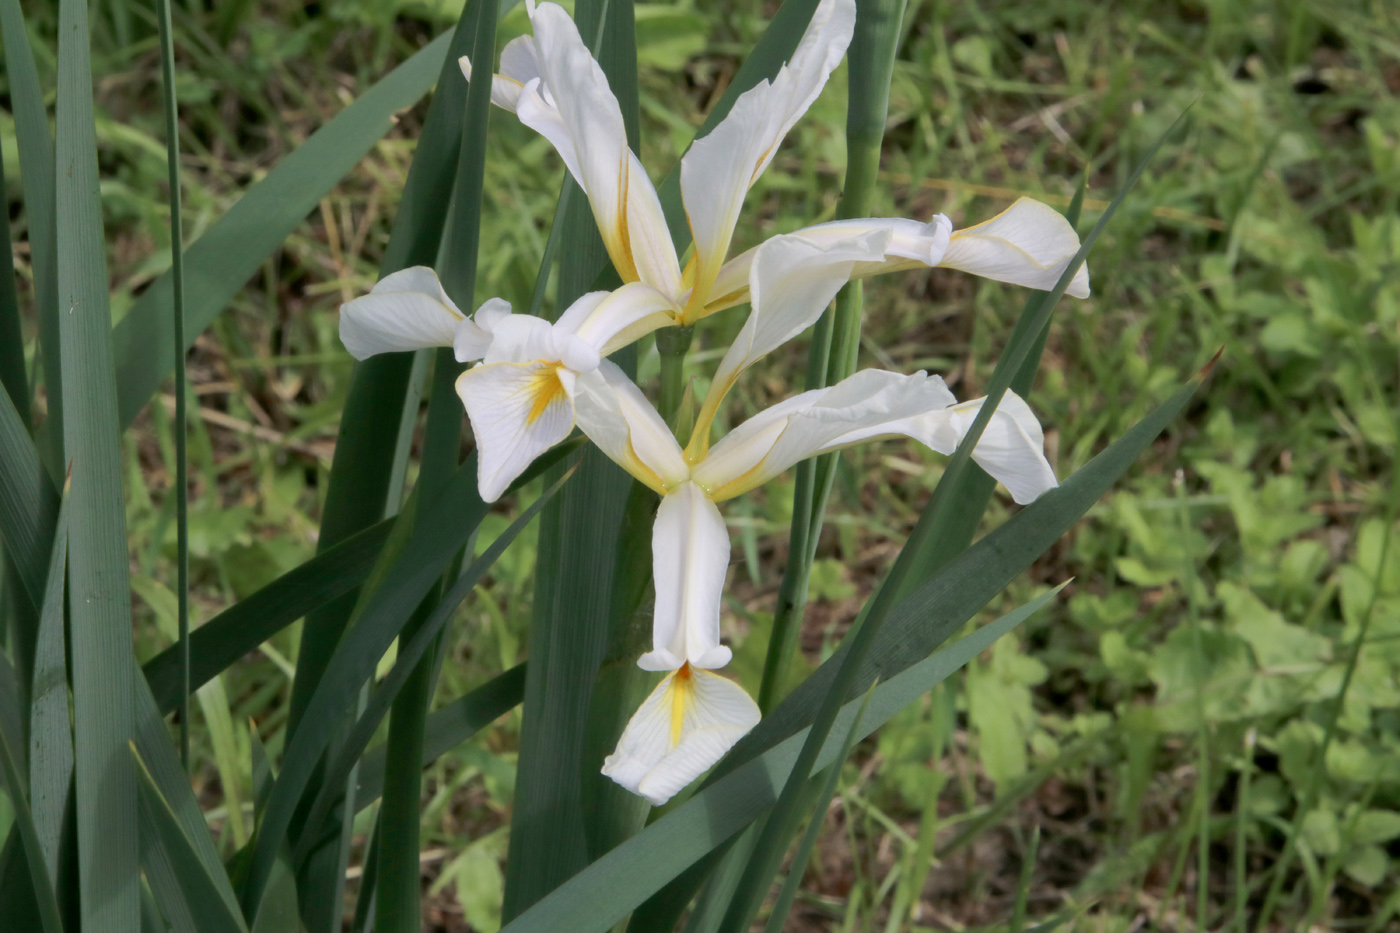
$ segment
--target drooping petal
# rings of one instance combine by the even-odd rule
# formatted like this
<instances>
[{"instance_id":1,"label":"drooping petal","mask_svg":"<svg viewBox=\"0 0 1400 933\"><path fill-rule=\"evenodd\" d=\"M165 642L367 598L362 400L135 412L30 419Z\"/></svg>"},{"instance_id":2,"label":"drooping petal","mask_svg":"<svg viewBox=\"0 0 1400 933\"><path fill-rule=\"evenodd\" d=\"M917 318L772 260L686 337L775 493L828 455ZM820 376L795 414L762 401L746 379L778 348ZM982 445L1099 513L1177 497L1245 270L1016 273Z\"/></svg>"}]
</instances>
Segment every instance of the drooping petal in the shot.
<instances>
[{"instance_id":1,"label":"drooping petal","mask_svg":"<svg viewBox=\"0 0 1400 933\"><path fill-rule=\"evenodd\" d=\"M671 298L642 282L632 282L612 292L595 292L584 295L561 315L555 325L556 331L572 334L594 346L602 356L606 356L659 328L673 323L679 310Z\"/></svg>"},{"instance_id":2,"label":"drooping petal","mask_svg":"<svg viewBox=\"0 0 1400 933\"><path fill-rule=\"evenodd\" d=\"M688 482L663 497L656 515L653 533L653 567L656 590L652 651L642 656L637 664L645 670L673 670L687 663L698 668L714 669L726 665L733 655L720 641L720 613L723 587L730 557L730 539L718 509L694 483Z\"/></svg>"},{"instance_id":3,"label":"drooping petal","mask_svg":"<svg viewBox=\"0 0 1400 933\"><path fill-rule=\"evenodd\" d=\"M511 314L511 305L503 299L491 298L484 302L472 317L458 324L453 343L454 355L458 362L469 362L482 359L489 351L492 342L495 325L500 321Z\"/></svg>"},{"instance_id":4,"label":"drooping petal","mask_svg":"<svg viewBox=\"0 0 1400 933\"><path fill-rule=\"evenodd\" d=\"M949 419L944 413L955 400L941 378L921 373L905 375L878 370L864 370L827 389L809 391L763 411L727 434L693 470L693 478L718 502L758 486L805 458L865 441L903 435L928 443L925 420L936 415L941 425Z\"/></svg>"},{"instance_id":5,"label":"drooping petal","mask_svg":"<svg viewBox=\"0 0 1400 933\"><path fill-rule=\"evenodd\" d=\"M679 486L689 477L689 470L680 447L659 413L619 367L604 358L596 369L578 377L576 400L578 424L591 441L606 455L641 482L660 493Z\"/></svg>"},{"instance_id":6,"label":"drooping petal","mask_svg":"<svg viewBox=\"0 0 1400 933\"><path fill-rule=\"evenodd\" d=\"M1078 235L1065 217L1047 205L1029 198L1020 198L1010 207L986 222L953 232L941 265L995 280L1043 290L1052 290L1080 246ZM1066 292L1074 297L1083 298L1089 296L1089 274L1086 265L1081 265Z\"/></svg>"},{"instance_id":7,"label":"drooping petal","mask_svg":"<svg viewBox=\"0 0 1400 933\"><path fill-rule=\"evenodd\" d=\"M682 195L695 244L696 274L692 314L702 308L727 252L746 192L772 159L781 140L821 92L829 76L845 54L855 23L855 0L821 0L793 56L771 82L762 81L738 97L729 113L710 133L695 142L681 162Z\"/></svg>"},{"instance_id":8,"label":"drooping petal","mask_svg":"<svg viewBox=\"0 0 1400 933\"><path fill-rule=\"evenodd\" d=\"M660 806L709 769L761 719L757 705L740 686L719 675L686 666L668 675L642 704L627 725L614 753L606 758L601 772L632 792L645 797L655 806Z\"/></svg>"},{"instance_id":9,"label":"drooping petal","mask_svg":"<svg viewBox=\"0 0 1400 933\"><path fill-rule=\"evenodd\" d=\"M517 110L520 95L525 85L540 74L533 36L520 36L510 41L501 52L501 72L492 76L492 104L512 112ZM465 78L469 83L472 76L472 66L468 56L462 56L458 62Z\"/></svg>"},{"instance_id":10,"label":"drooping petal","mask_svg":"<svg viewBox=\"0 0 1400 933\"><path fill-rule=\"evenodd\" d=\"M883 256L879 261L856 262L849 276L854 279L903 270L938 265L943 259L952 229L951 220L939 213L926 223L904 218L869 218L834 221L800 229L789 235L802 238L822 247L830 247L842 241L881 231L890 234ZM710 314L748 299L750 271L759 247L754 247L725 263L721 269L706 304L704 314Z\"/></svg>"},{"instance_id":11,"label":"drooping petal","mask_svg":"<svg viewBox=\"0 0 1400 933\"><path fill-rule=\"evenodd\" d=\"M530 14L534 30L533 60L519 53L516 73L526 75L535 67L539 74L522 82L514 108L520 120L550 140L587 196L611 259L624 281L641 280L672 296L680 291L680 270L656 191L640 162L628 147L622 112L602 70L585 45L571 17L557 4L543 3Z\"/></svg>"},{"instance_id":12,"label":"drooping petal","mask_svg":"<svg viewBox=\"0 0 1400 933\"><path fill-rule=\"evenodd\" d=\"M1008 490L1018 504L1028 504L1059 484L1044 454L1044 436L1041 426L1027 403L1015 393L1008 390L983 432L972 454L973 460ZM978 399L957 405L947 411L949 429L944 435L944 442L951 436L953 444L940 452L951 453L970 429L985 399ZM930 442L931 449L940 450Z\"/></svg>"},{"instance_id":13,"label":"drooping petal","mask_svg":"<svg viewBox=\"0 0 1400 933\"><path fill-rule=\"evenodd\" d=\"M529 363L488 363L475 366L457 378L456 389L467 411L477 448L479 493L486 502L495 501L536 458L569 435L574 425L574 404L570 394L571 374L561 373L558 366L538 361Z\"/></svg>"},{"instance_id":14,"label":"drooping petal","mask_svg":"<svg viewBox=\"0 0 1400 933\"><path fill-rule=\"evenodd\" d=\"M466 318L446 294L431 268L419 266L402 270L385 277L366 295L341 305L339 327L341 340L353 357L361 360L380 353L412 350L453 345L458 326Z\"/></svg>"},{"instance_id":15,"label":"drooping petal","mask_svg":"<svg viewBox=\"0 0 1400 933\"><path fill-rule=\"evenodd\" d=\"M848 279L856 262L881 260L889 238L889 232L878 229L850 240L839 241L824 247L797 236L776 236L761 245L750 271L751 314L721 362L696 421L691 447L698 452L707 443L709 426L722 400L743 371L763 356L812 325Z\"/></svg>"}]
</instances>

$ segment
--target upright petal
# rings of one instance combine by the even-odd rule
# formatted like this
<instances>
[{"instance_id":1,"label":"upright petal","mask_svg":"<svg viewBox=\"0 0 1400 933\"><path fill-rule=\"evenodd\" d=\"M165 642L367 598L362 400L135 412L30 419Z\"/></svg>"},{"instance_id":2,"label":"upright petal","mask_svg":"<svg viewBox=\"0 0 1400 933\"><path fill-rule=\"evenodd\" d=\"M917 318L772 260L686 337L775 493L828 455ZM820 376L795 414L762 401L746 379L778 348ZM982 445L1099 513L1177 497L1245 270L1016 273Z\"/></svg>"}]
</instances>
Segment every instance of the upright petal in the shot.
<instances>
[{"instance_id":1,"label":"upright petal","mask_svg":"<svg viewBox=\"0 0 1400 933\"><path fill-rule=\"evenodd\" d=\"M341 340L353 357L361 360L380 353L412 350L453 345L458 326L466 318L446 294L432 269L420 266L401 270L380 280L369 294L341 305L339 327Z\"/></svg>"},{"instance_id":2,"label":"upright petal","mask_svg":"<svg viewBox=\"0 0 1400 933\"><path fill-rule=\"evenodd\" d=\"M888 231L876 230L850 240L838 241L824 247L797 236L777 236L762 244L753 262L750 275L752 313L721 362L696 421L691 443L694 458L707 446L709 426L720 404L741 373L756 361L813 324L847 280L856 262L881 260L889 237Z\"/></svg>"},{"instance_id":3,"label":"upright petal","mask_svg":"<svg viewBox=\"0 0 1400 933\"><path fill-rule=\"evenodd\" d=\"M662 497L653 530L653 565L656 594L652 651L639 658L638 665L647 670L673 670L686 663L699 668L719 668L728 663L733 653L720 642L720 614L722 593L730 555L730 539L718 509L694 483L688 482Z\"/></svg>"},{"instance_id":4,"label":"upright petal","mask_svg":"<svg viewBox=\"0 0 1400 933\"><path fill-rule=\"evenodd\" d=\"M611 259L624 281L642 280L671 296L680 291L680 269L655 188L628 145L622 112L602 70L582 40L572 19L557 4L543 3L531 15L534 32L534 57L528 60L522 50L514 64L522 77L537 68L539 77L525 80L516 96L516 112L521 121L549 139L587 195Z\"/></svg>"},{"instance_id":5,"label":"upright petal","mask_svg":"<svg viewBox=\"0 0 1400 933\"><path fill-rule=\"evenodd\" d=\"M541 76L533 36L520 36L507 43L501 54L501 72L492 76L492 104L512 112L517 112L520 95L528 82ZM458 61L466 81L471 81L473 71L470 59L463 55Z\"/></svg>"},{"instance_id":6,"label":"upright petal","mask_svg":"<svg viewBox=\"0 0 1400 933\"><path fill-rule=\"evenodd\" d=\"M685 665L662 680L629 721L614 753L606 758L601 772L632 792L647 798L655 806L659 806L708 770L761 719L758 707L742 688L722 676Z\"/></svg>"},{"instance_id":7,"label":"upright petal","mask_svg":"<svg viewBox=\"0 0 1400 933\"><path fill-rule=\"evenodd\" d=\"M579 377L576 387L577 420L580 428L599 449L642 483L662 494L683 484L689 476L689 470L680 447L659 413L619 367L607 360L602 360L598 368Z\"/></svg>"},{"instance_id":8,"label":"upright petal","mask_svg":"<svg viewBox=\"0 0 1400 933\"><path fill-rule=\"evenodd\" d=\"M562 314L555 325L557 331L572 334L586 341L605 356L631 344L644 335L674 322L679 309L671 298L642 282L632 282L612 292L594 292L583 296Z\"/></svg>"},{"instance_id":9,"label":"upright petal","mask_svg":"<svg viewBox=\"0 0 1400 933\"><path fill-rule=\"evenodd\" d=\"M538 456L567 437L574 427L574 404L570 394L571 373L561 373L561 367L537 361L529 363L491 363L476 365L457 378L456 388L469 417L478 452L478 485L480 494L487 503L496 500Z\"/></svg>"},{"instance_id":10,"label":"upright petal","mask_svg":"<svg viewBox=\"0 0 1400 933\"><path fill-rule=\"evenodd\" d=\"M454 356L458 362L469 362L482 359L489 351L494 338L494 329L496 324L511 314L511 305L503 299L491 298L484 302L472 317L458 324L453 342Z\"/></svg>"},{"instance_id":11,"label":"upright petal","mask_svg":"<svg viewBox=\"0 0 1400 933\"><path fill-rule=\"evenodd\" d=\"M940 425L948 420L944 413L955 400L941 378L920 372L909 376L878 370L864 370L827 389L809 391L754 416L718 442L705 459L693 468L693 478L718 502L758 486L805 458L865 441L894 436L908 436L928 444L924 422L931 415L941 416Z\"/></svg>"},{"instance_id":12,"label":"upright petal","mask_svg":"<svg viewBox=\"0 0 1400 933\"><path fill-rule=\"evenodd\" d=\"M1079 237L1066 218L1049 206L1029 198L1021 198L1006 210L986 222L953 233L941 265L995 280L1043 290L1052 290L1080 246ZM1089 275L1086 264L1080 266L1066 291L1074 297L1083 298L1089 296Z\"/></svg>"},{"instance_id":13,"label":"upright petal","mask_svg":"<svg viewBox=\"0 0 1400 933\"><path fill-rule=\"evenodd\" d=\"M832 70L838 65L850 41L855 21L855 0L821 0L793 56L772 81L762 81L740 96L724 119L709 133L694 143L681 162L682 194L695 244L696 270L692 315L702 308L729 247L745 194L772 159L781 140L821 92Z\"/></svg>"}]
</instances>

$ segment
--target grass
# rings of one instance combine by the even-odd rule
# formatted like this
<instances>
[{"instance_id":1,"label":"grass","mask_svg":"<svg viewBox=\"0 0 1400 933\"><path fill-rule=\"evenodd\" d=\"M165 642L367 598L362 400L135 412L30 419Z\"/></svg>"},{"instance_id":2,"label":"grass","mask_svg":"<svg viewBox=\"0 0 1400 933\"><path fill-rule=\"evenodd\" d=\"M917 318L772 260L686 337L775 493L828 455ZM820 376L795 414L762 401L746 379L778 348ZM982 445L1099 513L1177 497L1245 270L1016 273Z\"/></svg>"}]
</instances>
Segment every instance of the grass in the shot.
<instances>
[{"instance_id":1,"label":"grass","mask_svg":"<svg viewBox=\"0 0 1400 933\"><path fill-rule=\"evenodd\" d=\"M1223 348L1209 387L1136 470L989 612L1004 610L1073 575L1066 597L972 665L959 689L905 712L859 747L843 771L787 929L959 929L1069 913L1072 929L1253 929L1293 823L1298 846L1269 927L1393 927L1400 792L1392 777L1400 750L1400 550L1389 548L1400 308L1400 56L1395 17L1382 6L1324 1L1172 8L1154 4L957 5L910 0L895 76L874 214L984 218L1023 193L1064 206L1087 174L1086 230L1143 151L1189 105L1189 130L1168 143L1093 254L1094 297L1061 305L1032 402L1048 429L1053 463L1067 476ZM191 354L191 612L198 622L310 557L350 365L335 336L335 305L372 284L422 117L420 104L266 265ZM351 98L451 21L433 6L305 8L278 0L232 14L176 9L187 236L192 242L255 179ZM115 320L169 260L163 132L155 43L122 45L116 17L94 19L98 128ZM434 929L490 928L498 915L518 735L518 711L447 755L425 775L423 849ZM830 653L920 511L942 462L893 444L848 453L837 475L800 644L809 665ZM1014 290L936 271L867 282L861 364L942 372L962 398L985 388L1021 300ZM760 33L767 17L738 5L639 13L643 163L659 178ZM542 141L508 119L491 121L476 294L528 307L562 170ZM153 405L123 441L137 646L143 660L170 644L175 602L174 458L166 409ZM198 717L191 738L196 791L228 857L238 831L224 805L231 780L252 808L251 728L279 761L298 636L291 630L221 676L233 754L217 757L210 722ZM844 161L844 66L750 198L738 246L834 214ZM534 528L504 556L450 632L438 696L456 697L527 656ZM725 624L745 686L756 692L786 550L791 477L729 513L737 554ZM794 390L806 346L766 362L729 406L732 420ZM702 379L741 320L729 313L701 326L690 361ZM22 309L34 303L23 216L14 227ZM476 546L482 552L527 502L488 514ZM2 134L12 200L20 183L8 125ZM525 27L519 8L501 22L502 42ZM51 39L57 25L34 9L31 28ZM657 378L656 353L643 350L640 375ZM1344 678L1351 682L1334 730L1328 728ZM39 59L42 87L53 87L53 61ZM1354 676L1345 670L1364 631ZM24 321L32 367L34 321Z\"/></svg>"}]
</instances>

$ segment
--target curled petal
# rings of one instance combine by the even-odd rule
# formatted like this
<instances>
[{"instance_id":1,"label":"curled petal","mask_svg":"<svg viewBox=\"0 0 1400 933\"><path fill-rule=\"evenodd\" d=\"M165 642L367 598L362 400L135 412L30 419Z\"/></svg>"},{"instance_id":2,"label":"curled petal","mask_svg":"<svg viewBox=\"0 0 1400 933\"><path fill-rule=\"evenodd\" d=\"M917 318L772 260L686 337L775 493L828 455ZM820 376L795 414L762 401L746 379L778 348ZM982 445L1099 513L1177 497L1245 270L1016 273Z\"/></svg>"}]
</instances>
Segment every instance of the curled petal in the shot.
<instances>
[{"instance_id":1,"label":"curled petal","mask_svg":"<svg viewBox=\"0 0 1400 933\"><path fill-rule=\"evenodd\" d=\"M574 427L574 374L560 366L537 361L529 363L485 363L469 369L456 379L456 388L469 417L478 452L478 489L486 502L495 501L538 456L567 437Z\"/></svg>"},{"instance_id":2,"label":"curled petal","mask_svg":"<svg viewBox=\"0 0 1400 933\"><path fill-rule=\"evenodd\" d=\"M491 99L494 105L516 113L520 95L525 85L531 80L539 77L540 71L533 38L528 35L515 38L506 45L501 54L501 72L493 75ZM469 83L472 76L472 66L468 56L462 56L458 62L465 78Z\"/></svg>"},{"instance_id":3,"label":"curled petal","mask_svg":"<svg viewBox=\"0 0 1400 933\"><path fill-rule=\"evenodd\" d=\"M597 349L601 355L606 356L659 328L674 323L678 308L668 296L642 282L632 282L612 292L595 292L584 295L561 315L555 326L556 331L573 334Z\"/></svg>"},{"instance_id":4,"label":"curled petal","mask_svg":"<svg viewBox=\"0 0 1400 933\"><path fill-rule=\"evenodd\" d=\"M746 192L771 161L781 140L819 95L829 76L844 55L851 38L855 20L855 0L821 0L794 54L771 82L762 81L738 97L729 113L710 133L695 142L682 160L681 177L682 194L696 249L695 301L703 305L727 252Z\"/></svg>"},{"instance_id":5,"label":"curled petal","mask_svg":"<svg viewBox=\"0 0 1400 933\"><path fill-rule=\"evenodd\" d=\"M720 642L720 613L722 594L730 553L728 533L717 508L694 483L687 482L663 497L655 520L653 536L653 565L656 594L652 651L639 658L638 665L647 670L673 670L684 664L710 669L725 666L733 653Z\"/></svg>"},{"instance_id":6,"label":"curled petal","mask_svg":"<svg viewBox=\"0 0 1400 933\"><path fill-rule=\"evenodd\" d=\"M1021 198L1006 210L986 222L953 233L941 265L995 280L1043 290L1052 290L1080 246L1079 237L1066 218L1049 206L1029 198ZM1084 298L1089 295L1089 275L1086 264L1080 266L1066 292L1075 297Z\"/></svg>"},{"instance_id":7,"label":"curled petal","mask_svg":"<svg viewBox=\"0 0 1400 933\"><path fill-rule=\"evenodd\" d=\"M740 686L719 675L685 666L667 676L643 703L626 726L615 752L606 759L601 772L631 792L645 797L658 807L712 767L741 738L760 721L760 709Z\"/></svg>"},{"instance_id":8,"label":"curled petal","mask_svg":"<svg viewBox=\"0 0 1400 933\"><path fill-rule=\"evenodd\" d=\"M482 359L489 351L493 338L494 327L503 319L511 315L511 305L502 298L490 298L482 304L472 318L465 320L458 325L453 341L454 355L458 362L468 362Z\"/></svg>"},{"instance_id":9,"label":"curled petal","mask_svg":"<svg viewBox=\"0 0 1400 933\"><path fill-rule=\"evenodd\" d=\"M580 376L577 383L577 417L580 428L602 452L645 485L661 494L684 483L690 474L682 452L670 430L654 407L619 367L606 359L601 361L597 369Z\"/></svg>"},{"instance_id":10,"label":"curled petal","mask_svg":"<svg viewBox=\"0 0 1400 933\"><path fill-rule=\"evenodd\" d=\"M1043 452L1044 438L1041 426L1028 405L1020 396L1008 390L983 432L971 456L986 472L1007 488L1016 503L1028 504L1059 484ZM943 451L950 454L971 427L985 399L977 399L949 409L949 434L954 440L953 446Z\"/></svg>"},{"instance_id":11,"label":"curled petal","mask_svg":"<svg viewBox=\"0 0 1400 933\"><path fill-rule=\"evenodd\" d=\"M341 305L339 327L341 340L353 357L361 360L376 354L453 345L458 326L466 318L446 294L431 268L419 266L401 270L382 279L369 294Z\"/></svg>"}]
</instances>

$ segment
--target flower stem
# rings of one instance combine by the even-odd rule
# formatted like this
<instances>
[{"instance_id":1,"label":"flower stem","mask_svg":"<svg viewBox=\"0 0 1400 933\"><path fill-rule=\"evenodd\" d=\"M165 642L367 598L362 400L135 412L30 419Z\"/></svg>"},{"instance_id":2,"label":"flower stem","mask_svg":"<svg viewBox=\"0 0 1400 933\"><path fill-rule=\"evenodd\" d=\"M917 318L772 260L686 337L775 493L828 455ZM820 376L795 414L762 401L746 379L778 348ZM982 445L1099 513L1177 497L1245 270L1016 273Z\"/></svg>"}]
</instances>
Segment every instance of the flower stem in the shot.
<instances>
[{"instance_id":1,"label":"flower stem","mask_svg":"<svg viewBox=\"0 0 1400 933\"><path fill-rule=\"evenodd\" d=\"M836 214L841 219L868 216L878 171L894 57L904 8L903 0L861 3L849 53L850 97L847 125L848 162L842 198ZM804 462L798 467L787 565L780 588L758 701L765 715L782 698L791 658L795 654L808 591L810 573L839 454L830 454ZM834 313L824 314L815 327L807 374L807 391L831 385L854 373L858 356L862 306L862 284L851 281L837 296Z\"/></svg>"},{"instance_id":2,"label":"flower stem","mask_svg":"<svg viewBox=\"0 0 1400 933\"><path fill-rule=\"evenodd\" d=\"M684 390L684 359L692 340L693 326L671 326L656 331L656 341L661 363L660 412L667 423L674 429L676 416L679 410Z\"/></svg>"}]
</instances>

